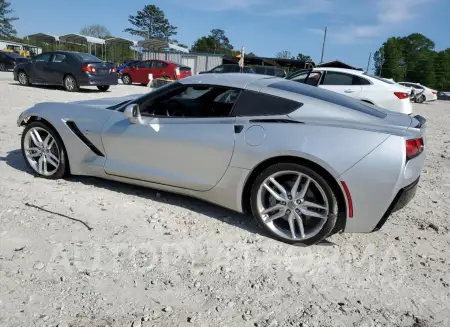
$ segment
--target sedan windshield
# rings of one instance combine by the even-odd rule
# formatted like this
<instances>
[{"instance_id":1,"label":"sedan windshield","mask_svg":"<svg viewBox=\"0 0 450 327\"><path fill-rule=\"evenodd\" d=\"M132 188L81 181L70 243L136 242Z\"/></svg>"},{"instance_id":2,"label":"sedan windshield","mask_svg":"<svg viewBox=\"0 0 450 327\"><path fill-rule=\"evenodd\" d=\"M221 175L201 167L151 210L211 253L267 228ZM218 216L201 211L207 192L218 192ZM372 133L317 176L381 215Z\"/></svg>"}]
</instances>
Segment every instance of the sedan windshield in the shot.
<instances>
[{"instance_id":1,"label":"sedan windshield","mask_svg":"<svg viewBox=\"0 0 450 327\"><path fill-rule=\"evenodd\" d=\"M75 55L78 59L84 62L103 62L103 60L93 55L86 53L82 53L79 52L75 53Z\"/></svg>"},{"instance_id":2,"label":"sedan windshield","mask_svg":"<svg viewBox=\"0 0 450 327\"><path fill-rule=\"evenodd\" d=\"M26 59L25 57L19 54L12 52L6 53L8 52L4 52L6 55L12 58L21 58Z\"/></svg>"},{"instance_id":3,"label":"sedan windshield","mask_svg":"<svg viewBox=\"0 0 450 327\"><path fill-rule=\"evenodd\" d=\"M388 84L396 84L396 83L386 79L373 75L365 73L363 74L365 75L372 78L376 79L382 82L384 82Z\"/></svg>"}]
</instances>

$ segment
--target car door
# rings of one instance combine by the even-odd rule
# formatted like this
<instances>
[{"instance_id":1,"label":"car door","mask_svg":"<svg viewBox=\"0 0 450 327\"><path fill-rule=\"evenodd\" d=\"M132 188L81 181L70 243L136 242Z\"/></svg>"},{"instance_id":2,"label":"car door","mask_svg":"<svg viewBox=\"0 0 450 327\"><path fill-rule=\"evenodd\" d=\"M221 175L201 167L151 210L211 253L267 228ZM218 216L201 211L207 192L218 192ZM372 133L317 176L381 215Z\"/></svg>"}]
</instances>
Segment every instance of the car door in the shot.
<instances>
[{"instance_id":1,"label":"car door","mask_svg":"<svg viewBox=\"0 0 450 327\"><path fill-rule=\"evenodd\" d=\"M48 83L56 85L62 85L63 81L64 75L71 70L68 64L68 60L66 54L62 53L54 53L51 58L47 67Z\"/></svg>"},{"instance_id":2,"label":"car door","mask_svg":"<svg viewBox=\"0 0 450 327\"><path fill-rule=\"evenodd\" d=\"M134 68L130 68L130 74L133 82L145 84L148 84L149 80L148 74L152 72L150 68L151 64L151 61L143 61L136 63L134 66Z\"/></svg>"},{"instance_id":3,"label":"car door","mask_svg":"<svg viewBox=\"0 0 450 327\"><path fill-rule=\"evenodd\" d=\"M154 78L158 78L167 77L171 79L175 78L174 77L172 72L167 71L168 65L165 63L161 61L157 60L153 60L151 66L151 70L153 74Z\"/></svg>"},{"instance_id":4,"label":"car door","mask_svg":"<svg viewBox=\"0 0 450 327\"><path fill-rule=\"evenodd\" d=\"M49 77L48 76L48 65L50 60L52 56L52 53L43 53L33 58L30 66L29 73L30 82L38 83L42 83L46 84Z\"/></svg>"},{"instance_id":5,"label":"car door","mask_svg":"<svg viewBox=\"0 0 450 327\"><path fill-rule=\"evenodd\" d=\"M358 98L362 90L361 85L354 85L354 77L358 78L358 76L346 73L339 72L335 71L326 71L324 76L321 82L319 87L345 95L355 98Z\"/></svg>"},{"instance_id":6,"label":"car door","mask_svg":"<svg viewBox=\"0 0 450 327\"><path fill-rule=\"evenodd\" d=\"M106 153L107 159L104 167L106 174L200 191L206 191L214 187L220 180L225 173L230 163L234 147L234 118L228 115L220 116L169 117L163 112L158 115L150 112L161 103L173 100L196 103L201 103L205 92L194 90L189 91L190 86L182 86L177 83L171 83L147 94L142 100L137 100L142 114L138 122L132 122L121 112L116 112L103 127L102 140ZM204 108L211 108L207 102ZM224 106L218 106L219 110Z\"/></svg>"}]
</instances>

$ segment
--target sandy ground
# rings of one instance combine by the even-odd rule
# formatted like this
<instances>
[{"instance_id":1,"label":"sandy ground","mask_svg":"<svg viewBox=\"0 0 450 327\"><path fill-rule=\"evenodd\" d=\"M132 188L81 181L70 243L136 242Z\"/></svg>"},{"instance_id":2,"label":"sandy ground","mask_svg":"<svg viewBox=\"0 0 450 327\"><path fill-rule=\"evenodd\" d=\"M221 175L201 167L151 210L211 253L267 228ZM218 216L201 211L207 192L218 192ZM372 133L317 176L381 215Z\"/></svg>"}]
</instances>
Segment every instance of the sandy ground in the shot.
<instances>
[{"instance_id":1,"label":"sandy ground","mask_svg":"<svg viewBox=\"0 0 450 327\"><path fill-rule=\"evenodd\" d=\"M37 178L28 172L19 150L21 130L15 124L20 112L36 103L46 101L68 101L146 92L144 87L118 85L105 94L93 89L74 94L53 88L27 88L14 84L11 73L0 73L0 326L71 326L75 327L126 326L341 326L367 327L390 326L450 326L450 240L449 236L450 188L450 134L450 103L439 102L417 106L414 110L428 119L428 155L417 196L407 208L393 215L380 232L362 235L350 234L332 236L332 246L295 247L277 242L263 235L252 220L226 210L189 198L93 178L75 177L55 182ZM92 231L79 222L25 205L25 202L87 222Z\"/></svg>"}]
</instances>

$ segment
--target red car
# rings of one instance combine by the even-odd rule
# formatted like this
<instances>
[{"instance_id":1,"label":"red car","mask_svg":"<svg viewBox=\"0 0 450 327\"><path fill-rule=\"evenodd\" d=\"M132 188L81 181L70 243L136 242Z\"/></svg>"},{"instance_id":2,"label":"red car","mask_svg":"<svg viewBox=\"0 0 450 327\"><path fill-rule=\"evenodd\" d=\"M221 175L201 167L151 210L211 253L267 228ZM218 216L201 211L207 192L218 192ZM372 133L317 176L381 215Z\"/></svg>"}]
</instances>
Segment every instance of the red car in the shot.
<instances>
[{"instance_id":1,"label":"red car","mask_svg":"<svg viewBox=\"0 0 450 327\"><path fill-rule=\"evenodd\" d=\"M162 78L167 78L173 80L178 80L192 75L190 67L180 65L169 61L159 60L146 60L137 63L126 68L121 71L121 78L123 83L126 84L138 83L147 85L149 82L149 74L153 74L153 79Z\"/></svg>"}]
</instances>

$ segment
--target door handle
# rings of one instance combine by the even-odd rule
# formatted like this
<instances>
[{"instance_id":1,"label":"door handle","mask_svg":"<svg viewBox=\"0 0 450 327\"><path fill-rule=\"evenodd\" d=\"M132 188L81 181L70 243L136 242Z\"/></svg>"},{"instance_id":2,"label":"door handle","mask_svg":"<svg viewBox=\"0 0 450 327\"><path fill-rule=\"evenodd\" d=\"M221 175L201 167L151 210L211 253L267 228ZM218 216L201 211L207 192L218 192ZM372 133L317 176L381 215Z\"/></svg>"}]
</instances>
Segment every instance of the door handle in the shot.
<instances>
[{"instance_id":1,"label":"door handle","mask_svg":"<svg viewBox=\"0 0 450 327\"><path fill-rule=\"evenodd\" d=\"M350 89L349 89L344 91L346 93L352 93L355 91Z\"/></svg>"}]
</instances>

